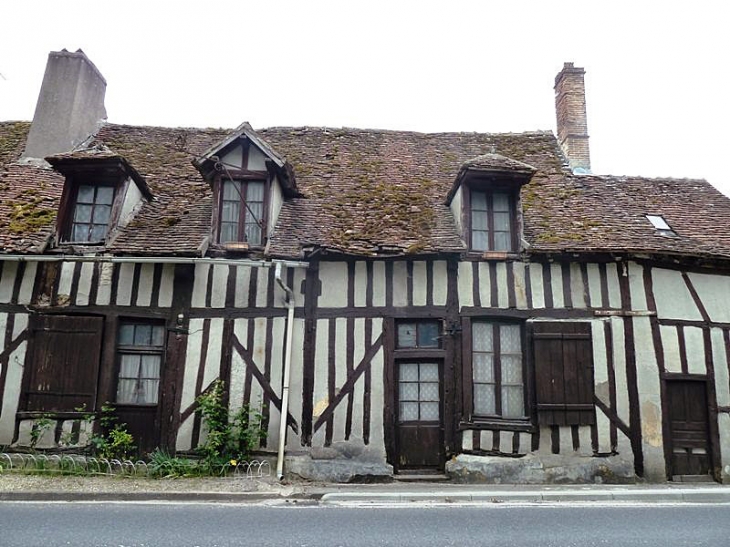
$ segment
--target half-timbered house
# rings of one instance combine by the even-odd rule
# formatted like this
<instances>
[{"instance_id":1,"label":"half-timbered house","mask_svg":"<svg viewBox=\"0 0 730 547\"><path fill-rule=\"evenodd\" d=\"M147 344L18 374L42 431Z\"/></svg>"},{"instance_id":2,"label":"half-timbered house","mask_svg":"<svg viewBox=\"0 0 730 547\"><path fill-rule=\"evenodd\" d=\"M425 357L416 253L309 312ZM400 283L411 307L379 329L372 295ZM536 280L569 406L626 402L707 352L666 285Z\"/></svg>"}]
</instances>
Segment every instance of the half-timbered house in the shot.
<instances>
[{"instance_id":1,"label":"half-timbered house","mask_svg":"<svg viewBox=\"0 0 730 547\"><path fill-rule=\"evenodd\" d=\"M555 81L558 133L437 133L299 127L255 130L245 123L234 130L141 127L105 123L104 78L82 52L52 52L33 122L0 122L0 445L22 450L39 418L55 423L38 444L47 449L83 445L90 433L83 416L109 402L131 430L143 454L157 447L182 453L194 451L206 434L194 402L218 378L225 382L227 404L233 412L244 404L261 410L267 434L260 451L275 454L281 445L285 473L337 481L437 470L464 481L516 482L669 480L691 475L730 481L730 234L730 201L705 181L590 175L582 70L567 63Z\"/></svg>"}]
</instances>

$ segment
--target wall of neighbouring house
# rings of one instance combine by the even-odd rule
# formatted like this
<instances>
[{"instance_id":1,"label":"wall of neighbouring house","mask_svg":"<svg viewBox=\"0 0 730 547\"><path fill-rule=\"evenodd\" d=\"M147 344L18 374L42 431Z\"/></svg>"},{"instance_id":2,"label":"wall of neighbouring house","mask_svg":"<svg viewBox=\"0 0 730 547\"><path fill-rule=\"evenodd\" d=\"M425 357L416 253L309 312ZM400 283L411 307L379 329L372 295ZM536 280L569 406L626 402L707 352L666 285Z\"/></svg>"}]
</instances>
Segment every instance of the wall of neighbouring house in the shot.
<instances>
[{"instance_id":1,"label":"wall of neighbouring house","mask_svg":"<svg viewBox=\"0 0 730 547\"><path fill-rule=\"evenodd\" d=\"M589 461L594 475L596 463L611 463L618 471L635 470L653 482L665 480L671 455L667 426L667 380L684 377L707 383L713 463L717 477L730 481L730 374L728 370L730 276L673 269L649 263L484 262L433 258L421 259L311 261L308 268L284 268L284 281L294 289L296 305L287 453L289 470L306 476L344 479L359 474L389 474L393 456L392 390L393 320L437 318L449 326L467 318L506 319L523 322L566 321L590 323L596 404L596 424L591 426L539 426L528 432L468 423L456 393L462 384L458 331L446 343L445 381L454 393L447 405L444 426L448 453L457 456L459 474L497 468L505 477L537 462L551 466L555 475L521 475L522 480L571 478L568 466ZM262 449L275 450L278 438L286 307L272 268L225 264L59 263L3 262L0 280L0 409L0 444L27 444L34 418L19 409L24 364L32 339L28 327L30 314L53 313L105 316L110 329L118 317L152 317L175 329L180 314L188 333L179 335L185 351L175 351L178 374L169 380L174 429L162 441L183 452L194 448L206 434L194 411L194 401L217 377L227 380L231 410L247 404L262 411L268 436ZM74 418L65 417L42 444L49 447L73 426Z\"/></svg>"}]
</instances>

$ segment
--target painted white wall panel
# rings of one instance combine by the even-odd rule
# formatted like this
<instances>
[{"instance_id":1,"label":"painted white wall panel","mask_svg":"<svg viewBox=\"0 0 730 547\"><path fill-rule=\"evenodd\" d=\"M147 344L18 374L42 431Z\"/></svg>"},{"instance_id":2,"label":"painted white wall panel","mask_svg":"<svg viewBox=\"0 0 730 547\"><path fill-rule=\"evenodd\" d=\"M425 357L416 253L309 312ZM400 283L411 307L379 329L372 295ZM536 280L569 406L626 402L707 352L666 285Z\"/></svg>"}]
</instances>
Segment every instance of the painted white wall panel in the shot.
<instances>
[{"instance_id":1,"label":"painted white wall panel","mask_svg":"<svg viewBox=\"0 0 730 547\"><path fill-rule=\"evenodd\" d=\"M702 317L696 306L688 289L679 271L669 270L657 268L652 268L653 289L657 306L657 313L659 318L666 318L692 320L702 320Z\"/></svg>"},{"instance_id":2,"label":"painted white wall panel","mask_svg":"<svg viewBox=\"0 0 730 547\"><path fill-rule=\"evenodd\" d=\"M354 388L354 396L352 420L352 437L358 438L362 439L363 423L364 376L364 374L356 382ZM353 357L354 367L357 367L363 359L365 352L365 319L357 318L354 322L354 348Z\"/></svg>"},{"instance_id":3,"label":"painted white wall panel","mask_svg":"<svg viewBox=\"0 0 730 547\"><path fill-rule=\"evenodd\" d=\"M450 209L454 219L455 224L459 233L462 233L463 230L462 225L462 206L463 208L462 199L462 188L460 185L455 193L450 204Z\"/></svg>"},{"instance_id":4,"label":"painted white wall panel","mask_svg":"<svg viewBox=\"0 0 730 547\"><path fill-rule=\"evenodd\" d=\"M186 355L185 367L183 375L183 384L180 407L182 412L194 402L196 396L195 391L197 375L200 363L203 331L203 319L192 318L189 322L189 331Z\"/></svg>"},{"instance_id":5,"label":"painted white wall panel","mask_svg":"<svg viewBox=\"0 0 730 547\"><path fill-rule=\"evenodd\" d=\"M583 456L592 456L593 452L592 447L591 430L591 426L580 426L578 431L579 435L579 453Z\"/></svg>"},{"instance_id":6,"label":"painted white wall panel","mask_svg":"<svg viewBox=\"0 0 730 547\"><path fill-rule=\"evenodd\" d=\"M396 307L403 307L408 305L408 290L407 279L408 275L407 270L407 265L405 261L398 261L393 263L393 305Z\"/></svg>"},{"instance_id":7,"label":"painted white wall panel","mask_svg":"<svg viewBox=\"0 0 730 547\"><path fill-rule=\"evenodd\" d=\"M236 291L234 299L234 306L237 308L244 308L248 307L249 298L250 276L254 270L252 268L245 266L236 266Z\"/></svg>"},{"instance_id":8,"label":"painted white wall panel","mask_svg":"<svg viewBox=\"0 0 730 547\"><path fill-rule=\"evenodd\" d=\"M385 454L384 435L382 413L380 409L384 408L385 401L383 392L384 376L384 364L383 349L381 348L374 357L371 364L371 384L372 388L371 399L371 413L370 446L374 449L379 449L384 458ZM373 324L372 341L374 342L382 333L382 319L378 318L373 318Z\"/></svg>"},{"instance_id":9,"label":"painted white wall panel","mask_svg":"<svg viewBox=\"0 0 730 547\"><path fill-rule=\"evenodd\" d=\"M598 435L598 449L599 453L611 453L610 430L610 422L602 410L596 408L596 423Z\"/></svg>"},{"instance_id":10,"label":"painted white wall panel","mask_svg":"<svg viewBox=\"0 0 730 547\"><path fill-rule=\"evenodd\" d=\"M497 293L498 297L498 308L507 308L509 305L509 298L507 280L507 270L506 263L502 262L498 262L496 266L496 281L498 289Z\"/></svg>"},{"instance_id":11,"label":"painted white wall panel","mask_svg":"<svg viewBox=\"0 0 730 547\"><path fill-rule=\"evenodd\" d=\"M318 303L319 307L331 307L338 308L347 306L348 269L346 262L320 262L319 276L321 283L321 292Z\"/></svg>"},{"instance_id":12,"label":"painted white wall panel","mask_svg":"<svg viewBox=\"0 0 730 547\"><path fill-rule=\"evenodd\" d=\"M491 283L497 281L491 279L491 277L488 263L480 262L478 265L478 277L479 295L481 307L491 307Z\"/></svg>"},{"instance_id":13,"label":"painted white wall panel","mask_svg":"<svg viewBox=\"0 0 730 547\"><path fill-rule=\"evenodd\" d=\"M132 288L134 280L134 276L135 264L131 263L124 263L119 265L119 275L118 279L116 305L128 306L131 305Z\"/></svg>"},{"instance_id":14,"label":"painted white wall panel","mask_svg":"<svg viewBox=\"0 0 730 547\"><path fill-rule=\"evenodd\" d=\"M543 268L542 264L536 263L529 263L529 274L531 289L532 308L536 309L545 308L543 281Z\"/></svg>"},{"instance_id":15,"label":"painted white wall panel","mask_svg":"<svg viewBox=\"0 0 730 547\"><path fill-rule=\"evenodd\" d=\"M526 454L532 452L532 435L528 433L521 432L519 435L519 454Z\"/></svg>"},{"instance_id":16,"label":"painted white wall panel","mask_svg":"<svg viewBox=\"0 0 730 547\"><path fill-rule=\"evenodd\" d=\"M712 322L719 322L730 323L730 277L721 275L693 273L689 273L688 276Z\"/></svg>"},{"instance_id":17,"label":"painted white wall panel","mask_svg":"<svg viewBox=\"0 0 730 547\"><path fill-rule=\"evenodd\" d=\"M730 414L726 413L720 413L718 416L718 425L720 440L721 466L721 475L724 484L727 484L730 480Z\"/></svg>"},{"instance_id":18,"label":"painted white wall panel","mask_svg":"<svg viewBox=\"0 0 730 547\"><path fill-rule=\"evenodd\" d=\"M730 372L728 368L727 356L722 329L716 328L712 328L711 333L712 351L715 375L715 383L716 397L718 406L730 406Z\"/></svg>"},{"instance_id":19,"label":"painted white wall panel","mask_svg":"<svg viewBox=\"0 0 730 547\"><path fill-rule=\"evenodd\" d=\"M553 301L553 308L563 308L564 306L563 281L562 268L560 264L553 263L549 265L551 276L551 286Z\"/></svg>"},{"instance_id":20,"label":"painted white wall panel","mask_svg":"<svg viewBox=\"0 0 730 547\"><path fill-rule=\"evenodd\" d=\"M19 294L18 303L22 305L30 304L32 300L32 294L35 283L35 279L38 267L38 262L27 262L25 270L24 277L22 281Z\"/></svg>"},{"instance_id":21,"label":"painted white wall panel","mask_svg":"<svg viewBox=\"0 0 730 547\"><path fill-rule=\"evenodd\" d=\"M640 265L633 262L628 263L629 281L629 287L631 298L631 303L632 309L640 311L647 310L647 303L643 275L643 267Z\"/></svg>"},{"instance_id":22,"label":"painted white wall panel","mask_svg":"<svg viewBox=\"0 0 730 547\"><path fill-rule=\"evenodd\" d=\"M211 300L210 300L212 308L221 308L225 307L227 288L227 284L229 268L234 266L223 265L215 264L212 271L213 278Z\"/></svg>"},{"instance_id":23,"label":"painted white wall panel","mask_svg":"<svg viewBox=\"0 0 730 547\"><path fill-rule=\"evenodd\" d=\"M358 307L362 307L366 306L367 276L367 265L365 261L356 261L355 268L354 305Z\"/></svg>"},{"instance_id":24,"label":"painted white wall panel","mask_svg":"<svg viewBox=\"0 0 730 547\"><path fill-rule=\"evenodd\" d=\"M286 326L286 318L282 317L277 317L272 320L271 359L270 380L270 384L275 393L281 398L282 393L282 388L284 361L284 349ZM269 436L267 442L267 446L272 447L278 447L279 439L279 430L281 422L281 412L273 403L269 403Z\"/></svg>"},{"instance_id":25,"label":"painted white wall panel","mask_svg":"<svg viewBox=\"0 0 730 547\"><path fill-rule=\"evenodd\" d=\"M171 307L173 298L175 267L173 264L165 264L163 267L161 276L159 294L157 295L158 307ZM153 301L155 297L153 294Z\"/></svg>"},{"instance_id":26,"label":"painted white wall panel","mask_svg":"<svg viewBox=\"0 0 730 547\"><path fill-rule=\"evenodd\" d=\"M606 269L608 292L609 298L608 307L613 308L621 308L621 301L619 280L620 268L617 263L606 263Z\"/></svg>"},{"instance_id":27,"label":"painted white wall panel","mask_svg":"<svg viewBox=\"0 0 730 547\"><path fill-rule=\"evenodd\" d=\"M703 334L702 329L697 327L684 327L685 344L687 353L688 371L691 374L706 374L707 372L705 361L705 352Z\"/></svg>"},{"instance_id":28,"label":"painted white wall panel","mask_svg":"<svg viewBox=\"0 0 730 547\"><path fill-rule=\"evenodd\" d=\"M570 426L559 426L559 453L562 455L571 455L575 452L573 446L572 430Z\"/></svg>"},{"instance_id":29,"label":"painted white wall panel","mask_svg":"<svg viewBox=\"0 0 730 547\"><path fill-rule=\"evenodd\" d=\"M73 278L73 275L75 264L70 262L63 262L61 265L61 270L59 278L58 289L59 301L65 296L67 297L71 295L71 290ZM120 285L122 284L120 277ZM131 283L129 287L131 291ZM10 290L12 291L12 285Z\"/></svg>"},{"instance_id":30,"label":"painted white wall panel","mask_svg":"<svg viewBox=\"0 0 730 547\"><path fill-rule=\"evenodd\" d=\"M15 262L5 262L0 262L0 269L2 273L0 277L0 303L10 303L12 299L12 294L19 263Z\"/></svg>"},{"instance_id":31,"label":"painted white wall panel","mask_svg":"<svg viewBox=\"0 0 730 547\"><path fill-rule=\"evenodd\" d=\"M243 153L242 148L240 145L233 148L221 158L221 162L229 169L243 169Z\"/></svg>"},{"instance_id":32,"label":"painted white wall panel","mask_svg":"<svg viewBox=\"0 0 730 547\"><path fill-rule=\"evenodd\" d=\"M91 287L94 268L94 263L82 263L80 273L78 286L76 294L76 304L80 306L85 306L89 304Z\"/></svg>"},{"instance_id":33,"label":"painted white wall panel","mask_svg":"<svg viewBox=\"0 0 730 547\"><path fill-rule=\"evenodd\" d=\"M219 378L221 363L222 344L224 320L221 318L213 318L210 322L210 331L208 345L208 349L205 362L205 368L202 389L204 390L212 383Z\"/></svg>"},{"instance_id":34,"label":"painted white wall panel","mask_svg":"<svg viewBox=\"0 0 730 547\"><path fill-rule=\"evenodd\" d=\"M458 266L458 287L460 307L469 307L474 306L472 289L473 283L472 266L470 262L460 262ZM437 280L439 278L435 276Z\"/></svg>"},{"instance_id":35,"label":"painted white wall panel","mask_svg":"<svg viewBox=\"0 0 730 547\"><path fill-rule=\"evenodd\" d=\"M572 304L575 309L583 309L587 307L586 300L586 288L583 281L582 271L580 265L577 263L570 263L570 285Z\"/></svg>"},{"instance_id":36,"label":"painted white wall panel","mask_svg":"<svg viewBox=\"0 0 730 547\"><path fill-rule=\"evenodd\" d=\"M426 306L427 286L427 269L425 261L414 261L413 266L413 306Z\"/></svg>"},{"instance_id":37,"label":"painted white wall panel","mask_svg":"<svg viewBox=\"0 0 730 547\"><path fill-rule=\"evenodd\" d=\"M235 412L242 407L244 400L244 396L246 369L246 363L240 355L238 351L234 350L232 351L231 374L228 380L229 390L229 408L231 412ZM243 345L247 339L248 323L248 319L236 319L234 322L233 333Z\"/></svg>"},{"instance_id":38,"label":"painted white wall panel","mask_svg":"<svg viewBox=\"0 0 730 547\"><path fill-rule=\"evenodd\" d=\"M611 326L613 350L613 358L615 375L617 398L617 413L619 417L625 424L629 424L628 386L626 372L626 360L624 330L623 318L611 318Z\"/></svg>"},{"instance_id":39,"label":"painted white wall panel","mask_svg":"<svg viewBox=\"0 0 730 547\"><path fill-rule=\"evenodd\" d=\"M662 325L660 329L664 359L664 365L666 372L675 373L681 373L682 369L677 328L673 326L666 326Z\"/></svg>"},{"instance_id":40,"label":"painted white wall panel","mask_svg":"<svg viewBox=\"0 0 730 547\"><path fill-rule=\"evenodd\" d=\"M600 308L606 306L603 302L602 297L599 266L595 263L587 264L588 284L591 306L595 308Z\"/></svg>"},{"instance_id":41,"label":"painted white wall panel","mask_svg":"<svg viewBox=\"0 0 730 547\"><path fill-rule=\"evenodd\" d=\"M513 264L515 296L516 298L516 307L519 309L525 309L528 307L526 295L525 276L525 263L521 262L514 262Z\"/></svg>"},{"instance_id":42,"label":"painted white wall panel","mask_svg":"<svg viewBox=\"0 0 730 547\"><path fill-rule=\"evenodd\" d=\"M293 329L292 337L293 341L292 348L292 357L290 374L289 411L296 421L301 430L302 421L302 407L303 403L301 387L303 383L303 355L302 351L304 338L304 319L295 319ZM300 436L290 428L287 430L287 447L301 449Z\"/></svg>"},{"instance_id":43,"label":"painted white wall panel","mask_svg":"<svg viewBox=\"0 0 730 547\"><path fill-rule=\"evenodd\" d=\"M154 264L142 264L140 270L140 275L138 289L138 295L136 304L139 306L150 306L152 299L152 291L154 275Z\"/></svg>"},{"instance_id":44,"label":"painted white wall panel","mask_svg":"<svg viewBox=\"0 0 730 547\"><path fill-rule=\"evenodd\" d=\"M446 305L448 288L447 281L447 262L442 260L433 262L433 305L440 306Z\"/></svg>"},{"instance_id":45,"label":"painted white wall panel","mask_svg":"<svg viewBox=\"0 0 730 547\"><path fill-rule=\"evenodd\" d=\"M193 292L191 304L193 308L200 308L205 307L208 282L208 276L210 272L211 266L210 264L196 264L195 267Z\"/></svg>"},{"instance_id":46,"label":"painted white wall panel","mask_svg":"<svg viewBox=\"0 0 730 547\"><path fill-rule=\"evenodd\" d=\"M473 434L472 430L464 430L462 433L462 450L473 450Z\"/></svg>"},{"instance_id":47,"label":"painted white wall panel","mask_svg":"<svg viewBox=\"0 0 730 547\"><path fill-rule=\"evenodd\" d=\"M261 308L266 307L267 303L269 278L269 268L255 268L254 271L257 276L256 299L256 307ZM253 271L251 275L254 275Z\"/></svg>"},{"instance_id":48,"label":"painted white wall panel","mask_svg":"<svg viewBox=\"0 0 730 547\"><path fill-rule=\"evenodd\" d=\"M514 436L514 432L508 431L499 431L500 443L500 452L505 453L512 453L512 445Z\"/></svg>"},{"instance_id":49,"label":"painted white wall panel","mask_svg":"<svg viewBox=\"0 0 730 547\"><path fill-rule=\"evenodd\" d=\"M319 319L317 322L317 332L315 348L314 384L313 413L313 422L316 422L317 419L327 407L329 403L327 384L328 375L329 335L329 319Z\"/></svg>"},{"instance_id":50,"label":"painted white wall panel","mask_svg":"<svg viewBox=\"0 0 730 547\"><path fill-rule=\"evenodd\" d=\"M100 266L99 284L97 292L96 304L101 306L110 304L111 300L111 284L115 265L111 263L102 263Z\"/></svg>"},{"instance_id":51,"label":"painted white wall panel","mask_svg":"<svg viewBox=\"0 0 730 547\"><path fill-rule=\"evenodd\" d=\"M256 146L252 144L249 148L247 169L256 171L266 171L266 163L267 156Z\"/></svg>"},{"instance_id":52,"label":"painted white wall panel","mask_svg":"<svg viewBox=\"0 0 730 547\"><path fill-rule=\"evenodd\" d=\"M373 306L384 306L386 302L385 277L385 263L381 261L375 261L373 264Z\"/></svg>"}]
</instances>

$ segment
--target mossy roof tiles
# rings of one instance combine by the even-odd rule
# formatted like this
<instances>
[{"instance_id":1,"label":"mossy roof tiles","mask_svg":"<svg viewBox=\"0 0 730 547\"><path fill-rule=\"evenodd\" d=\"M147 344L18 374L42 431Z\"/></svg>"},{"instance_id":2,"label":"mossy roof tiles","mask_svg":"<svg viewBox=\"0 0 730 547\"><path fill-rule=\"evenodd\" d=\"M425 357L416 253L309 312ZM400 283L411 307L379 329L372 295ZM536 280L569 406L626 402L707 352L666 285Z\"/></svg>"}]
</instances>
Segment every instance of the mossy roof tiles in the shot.
<instances>
[{"instance_id":1,"label":"mossy roof tiles","mask_svg":"<svg viewBox=\"0 0 730 547\"><path fill-rule=\"evenodd\" d=\"M462 166L520 168L535 167L534 177L521 189L525 239L532 253L593 252L635 252L730 258L730 237L724 228L730 224L730 201L705 181L583 175L571 175L554 136L548 132L509 134L456 133L424 133L375 130L283 127L260 130L256 133L292 165L301 197L286 199L267 249L269 256L299 258L308 247L355 255L379 255L465 251L450 210L443 202ZM146 127L106 124L90 145L122 157L144 177L154 197L110 243L110 252L131 255L196 255L206 248L212 213L212 190L190 161L230 134L230 130ZM18 163L30 124L23 122L0 123L0 247L5 252L41 252L51 233L64 179L51 169ZM661 214L678 235L675 239L659 235L644 215Z\"/></svg>"}]
</instances>

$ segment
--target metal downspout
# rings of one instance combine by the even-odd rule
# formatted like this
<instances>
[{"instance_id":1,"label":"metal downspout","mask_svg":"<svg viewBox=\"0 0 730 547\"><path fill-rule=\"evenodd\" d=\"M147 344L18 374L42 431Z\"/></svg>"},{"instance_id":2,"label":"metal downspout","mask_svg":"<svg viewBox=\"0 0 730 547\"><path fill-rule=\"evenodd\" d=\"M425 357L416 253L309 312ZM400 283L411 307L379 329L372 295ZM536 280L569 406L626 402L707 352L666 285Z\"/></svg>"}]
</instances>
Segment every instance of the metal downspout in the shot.
<instances>
[{"instance_id":1,"label":"metal downspout","mask_svg":"<svg viewBox=\"0 0 730 547\"><path fill-rule=\"evenodd\" d=\"M295 307L294 294L292 289L285 285L281 277L281 263L277 262L275 268L275 278L280 287L286 292L286 301L288 309L286 328L286 339L285 358L283 376L282 403L280 417L279 440L277 463L277 477L280 481L283 477L284 453L286 441L288 409L290 384L290 374L292 350L293 323Z\"/></svg>"}]
</instances>

